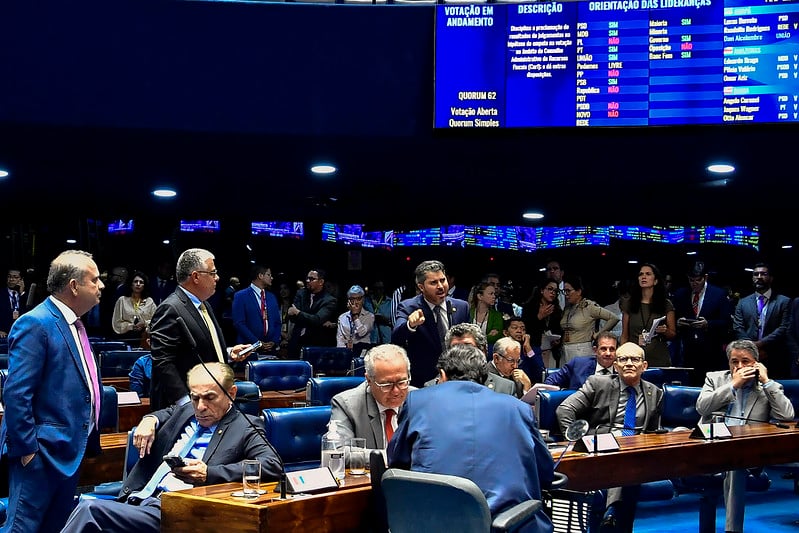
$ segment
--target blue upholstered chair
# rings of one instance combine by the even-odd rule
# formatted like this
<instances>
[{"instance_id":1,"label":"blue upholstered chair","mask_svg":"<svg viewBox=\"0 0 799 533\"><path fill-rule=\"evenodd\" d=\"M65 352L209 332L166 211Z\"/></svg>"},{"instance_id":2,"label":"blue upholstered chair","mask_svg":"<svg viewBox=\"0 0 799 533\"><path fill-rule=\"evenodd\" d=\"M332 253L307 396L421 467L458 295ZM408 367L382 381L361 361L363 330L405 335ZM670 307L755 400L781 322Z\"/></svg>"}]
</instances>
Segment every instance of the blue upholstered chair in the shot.
<instances>
[{"instance_id":1,"label":"blue upholstered chair","mask_svg":"<svg viewBox=\"0 0 799 533\"><path fill-rule=\"evenodd\" d=\"M515 531L534 519L534 515L543 505L540 500L530 500L517 504L492 518L485 495L474 482L463 477L389 468L383 475L381 485L385 497L389 530L394 533L426 531L493 532Z\"/></svg>"},{"instance_id":2,"label":"blue upholstered chair","mask_svg":"<svg viewBox=\"0 0 799 533\"><path fill-rule=\"evenodd\" d=\"M642 374L641 379L642 379L662 388L665 381L665 375L664 371L660 368L647 368Z\"/></svg>"},{"instance_id":3,"label":"blue upholstered chair","mask_svg":"<svg viewBox=\"0 0 799 533\"><path fill-rule=\"evenodd\" d=\"M103 386L101 391L102 395L99 419L99 427L101 431L108 430L112 430L112 432L118 432L119 424L118 398L116 389L111 386Z\"/></svg>"},{"instance_id":4,"label":"blue upholstered chair","mask_svg":"<svg viewBox=\"0 0 799 533\"><path fill-rule=\"evenodd\" d=\"M350 349L335 347L306 346L301 349L301 359L308 362L312 365L314 376L323 375L332 375L345 376L352 367L353 354Z\"/></svg>"},{"instance_id":5,"label":"blue upholstered chair","mask_svg":"<svg viewBox=\"0 0 799 533\"><path fill-rule=\"evenodd\" d=\"M261 391L278 391L304 389L312 374L312 367L308 362L296 360L261 360L257 361L248 361L245 371L245 379L256 383Z\"/></svg>"},{"instance_id":6,"label":"blue upholstered chair","mask_svg":"<svg viewBox=\"0 0 799 533\"><path fill-rule=\"evenodd\" d=\"M351 367L349 374L350 376L365 377L365 357L361 356L357 356L352 358Z\"/></svg>"},{"instance_id":7,"label":"blue upholstered chair","mask_svg":"<svg viewBox=\"0 0 799 533\"><path fill-rule=\"evenodd\" d=\"M323 434L327 432L327 425L330 419L331 406L311 406L299 408L276 408L263 410L265 422L266 436L282 458L287 471L292 471L318 467L321 462L321 439Z\"/></svg>"},{"instance_id":8,"label":"blue upholstered chair","mask_svg":"<svg viewBox=\"0 0 799 533\"><path fill-rule=\"evenodd\" d=\"M133 365L139 357L147 354L147 351L137 350L106 350L99 353L100 371L102 378L128 377Z\"/></svg>"},{"instance_id":9,"label":"blue upholstered chair","mask_svg":"<svg viewBox=\"0 0 799 533\"><path fill-rule=\"evenodd\" d=\"M676 427L685 427L691 429L699 422L700 416L696 409L696 403L701 391L701 387L694 387L678 385L664 384L662 388L664 392L661 419L661 426L668 429L673 429Z\"/></svg>"},{"instance_id":10,"label":"blue upholstered chair","mask_svg":"<svg viewBox=\"0 0 799 533\"><path fill-rule=\"evenodd\" d=\"M261 392L257 384L251 381L236 381L237 390L235 400L241 411L249 415L259 416L261 412L260 403Z\"/></svg>"},{"instance_id":11,"label":"blue upholstered chair","mask_svg":"<svg viewBox=\"0 0 799 533\"><path fill-rule=\"evenodd\" d=\"M795 417L799 417L799 379L792 379L788 380L776 380L783 385L784 393L789 399L794 407ZM799 495L799 461L782 465L783 466L793 473L794 492Z\"/></svg>"},{"instance_id":12,"label":"blue upholstered chair","mask_svg":"<svg viewBox=\"0 0 799 533\"><path fill-rule=\"evenodd\" d=\"M122 474L122 480L116 481L106 482L95 486L92 491L80 495L81 499L95 498L104 499L115 499L120 493L128 474L132 470L139 458L139 452L133 443L133 437L136 427L134 426L128 433L127 438L127 442L125 451L124 466Z\"/></svg>"},{"instance_id":13,"label":"blue upholstered chair","mask_svg":"<svg viewBox=\"0 0 799 533\"><path fill-rule=\"evenodd\" d=\"M563 440L556 414L556 409L564 399L576 391L570 390L546 391L539 391L536 403L536 415L538 422L539 429L549 429L551 438L557 441Z\"/></svg>"},{"instance_id":14,"label":"blue upholstered chair","mask_svg":"<svg viewBox=\"0 0 799 533\"><path fill-rule=\"evenodd\" d=\"M307 385L306 396L309 405L330 405L333 397L340 392L354 388L364 382L365 377L316 377L309 380Z\"/></svg>"}]
</instances>

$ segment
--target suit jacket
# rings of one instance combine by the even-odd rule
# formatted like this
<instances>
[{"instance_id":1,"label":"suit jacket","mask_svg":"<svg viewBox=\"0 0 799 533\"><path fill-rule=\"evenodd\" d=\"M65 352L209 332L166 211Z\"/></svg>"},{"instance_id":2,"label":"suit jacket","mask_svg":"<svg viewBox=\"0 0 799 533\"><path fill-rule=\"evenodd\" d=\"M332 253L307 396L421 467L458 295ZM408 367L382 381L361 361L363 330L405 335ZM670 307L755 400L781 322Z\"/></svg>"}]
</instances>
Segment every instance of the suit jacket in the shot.
<instances>
[{"instance_id":1,"label":"suit jacket","mask_svg":"<svg viewBox=\"0 0 799 533\"><path fill-rule=\"evenodd\" d=\"M262 479L271 480L278 480L282 471L281 461L272 448L266 443L262 419L244 415L233 406L219 422L201 460L208 465L205 485L241 481L242 477L242 467L241 462L245 459L258 459L262 466ZM177 441L194 415L193 404L185 404L179 407L174 406L152 413L159 421L157 432L150 453L139 460L129 474L120 493L120 500L125 500L130 493L140 490L145 486L162 462L162 457L168 453Z\"/></svg>"},{"instance_id":2,"label":"suit jacket","mask_svg":"<svg viewBox=\"0 0 799 533\"><path fill-rule=\"evenodd\" d=\"M160 281L158 277L156 277L151 280L150 294L156 304L159 304L177 289L177 282L173 279L166 279L163 290L160 286Z\"/></svg>"},{"instance_id":3,"label":"suit jacket","mask_svg":"<svg viewBox=\"0 0 799 533\"><path fill-rule=\"evenodd\" d=\"M387 453L389 466L417 471L461 476L474 481L486 496L492 516L522 501L542 498L541 488L549 488L553 477L553 460L536 426L530 406L504 394L495 394L481 384L464 381L447 381L438 385L410 392L398 417L398 427L388 447ZM552 525L544 510L536 512L537 531L552 532ZM457 424L457 430L453 431L453 423Z\"/></svg>"},{"instance_id":4,"label":"suit jacket","mask_svg":"<svg viewBox=\"0 0 799 533\"><path fill-rule=\"evenodd\" d=\"M776 379L786 379L790 377L790 357L788 353L787 340L788 329L790 324L790 298L772 291L772 296L768 303L763 330L763 336L760 340L762 347L760 359L769 369L769 374ZM733 320L733 326L736 339L749 339L757 342L758 332L757 292L740 299L735 309Z\"/></svg>"},{"instance_id":5,"label":"suit jacket","mask_svg":"<svg viewBox=\"0 0 799 533\"><path fill-rule=\"evenodd\" d=\"M259 296L255 294L251 285L246 288L238 291L233 295L232 310L232 320L237 333L237 343L246 343L250 344L260 340L265 343L272 342L279 346L281 338L281 315L276 296L271 291L266 291L266 307L268 327L267 336L263 335L263 321L260 306Z\"/></svg>"},{"instance_id":6,"label":"suit jacket","mask_svg":"<svg viewBox=\"0 0 799 533\"><path fill-rule=\"evenodd\" d=\"M306 289L301 289L295 296L294 305L300 310L299 314L289 318L295 325L293 335L299 336L297 340L300 346L335 346L335 329L328 330L322 326L325 322L336 322L337 316L337 299L325 290L315 295L313 305L311 305L310 298L311 293ZM305 328L305 334L299 337L302 328Z\"/></svg>"},{"instance_id":7,"label":"suit jacket","mask_svg":"<svg viewBox=\"0 0 799 533\"><path fill-rule=\"evenodd\" d=\"M595 374L596 370L597 361L596 357L591 356L589 357L576 357L570 361L556 372L548 376L544 384L555 385L565 389L578 389L584 384L588 377Z\"/></svg>"},{"instance_id":8,"label":"suit jacket","mask_svg":"<svg viewBox=\"0 0 799 533\"><path fill-rule=\"evenodd\" d=\"M161 409L174 403L189 393L186 382L188 370L200 362L219 362L218 357L214 347L210 332L198 310L182 288L178 288L158 306L150 325L150 335L152 362L151 405L153 410ZM226 348L224 336L210 306L206 303L207 309L216 330L223 353L226 359ZM176 319L181 317L186 327L182 327ZM191 337L187 337L187 330Z\"/></svg>"},{"instance_id":9,"label":"suit jacket","mask_svg":"<svg viewBox=\"0 0 799 533\"><path fill-rule=\"evenodd\" d=\"M708 283L699 313L708 323L707 329L698 329L679 325L677 330L681 343L684 365L697 368L701 376L709 370L720 369L726 367L726 357L724 351L724 346L728 340L731 324L731 316L733 309L724 290ZM677 291L673 300L676 318L697 318L693 311L693 294L689 288L683 288Z\"/></svg>"},{"instance_id":10,"label":"suit jacket","mask_svg":"<svg viewBox=\"0 0 799 533\"><path fill-rule=\"evenodd\" d=\"M624 386L619 375L608 376L602 375L593 375L588 377L585 383L559 405L556 412L561 431L564 435L567 429L575 419L584 419L589 422L589 426L599 433L606 433L615 429L609 426L615 422L621 390ZM646 431L653 431L659 427L663 396L663 391L654 384L641 380L644 397L644 417L642 423L636 420L636 426L640 426Z\"/></svg>"},{"instance_id":11,"label":"suit jacket","mask_svg":"<svg viewBox=\"0 0 799 533\"><path fill-rule=\"evenodd\" d=\"M485 381L484 385L495 392L515 396L516 386L515 382L499 375L489 372ZM424 388L438 384L436 377L424 383Z\"/></svg>"},{"instance_id":12,"label":"suit jacket","mask_svg":"<svg viewBox=\"0 0 799 533\"><path fill-rule=\"evenodd\" d=\"M488 363L487 367L489 371L489 376L493 376L492 383L494 383L495 387L497 386L495 381L494 381L497 377L509 382L512 384L512 388L508 393L515 396L515 397L520 398L524 395L523 387L521 383L505 377L501 375L499 371L492 363Z\"/></svg>"},{"instance_id":13,"label":"suit jacket","mask_svg":"<svg viewBox=\"0 0 799 533\"><path fill-rule=\"evenodd\" d=\"M354 437L366 438L366 448L377 449L385 449L384 432L378 405L368 388L368 384L366 381L352 389L338 393L331 400L331 420L338 420L338 431L346 439ZM409 391L417 390L415 387L409 387Z\"/></svg>"},{"instance_id":14,"label":"suit jacket","mask_svg":"<svg viewBox=\"0 0 799 533\"><path fill-rule=\"evenodd\" d=\"M401 301L398 307L391 342L405 348L411 363L412 384L417 387L422 386L428 380L436 376L436 364L442 352L442 345L438 335L436 320L429 306L421 294L416 297ZM448 298L446 302L450 326L469 321L469 307L466 301ZM422 309L426 320L414 331L410 331L407 324L408 316L418 309Z\"/></svg>"},{"instance_id":15,"label":"suit jacket","mask_svg":"<svg viewBox=\"0 0 799 533\"><path fill-rule=\"evenodd\" d=\"M5 411L0 429L0 444L6 444L8 457L18 458L35 452L65 477L73 475L78 469L87 450L91 455L100 451L98 431L88 432L93 418L89 380L84 371L80 353L67 321L51 299L47 299L17 320L9 337L9 372L3 392Z\"/></svg>"},{"instance_id":16,"label":"suit jacket","mask_svg":"<svg viewBox=\"0 0 799 533\"><path fill-rule=\"evenodd\" d=\"M736 413L731 414L756 421L767 421L772 419L783 420L792 420L794 416L794 407L784 393L783 385L775 381L771 381L767 386L762 386L760 390L752 389L747 397L743 415ZM701 422L706 423L712 420L712 412L725 411L734 400L731 384L731 374L729 370L708 373L696 404L696 408L701 417Z\"/></svg>"},{"instance_id":17,"label":"suit jacket","mask_svg":"<svg viewBox=\"0 0 799 533\"><path fill-rule=\"evenodd\" d=\"M0 290L0 330L9 333L14 321L13 320L13 310L8 289L6 288ZM25 302L26 298L25 295L20 295L18 302L19 314L21 315L26 311Z\"/></svg>"}]
</instances>

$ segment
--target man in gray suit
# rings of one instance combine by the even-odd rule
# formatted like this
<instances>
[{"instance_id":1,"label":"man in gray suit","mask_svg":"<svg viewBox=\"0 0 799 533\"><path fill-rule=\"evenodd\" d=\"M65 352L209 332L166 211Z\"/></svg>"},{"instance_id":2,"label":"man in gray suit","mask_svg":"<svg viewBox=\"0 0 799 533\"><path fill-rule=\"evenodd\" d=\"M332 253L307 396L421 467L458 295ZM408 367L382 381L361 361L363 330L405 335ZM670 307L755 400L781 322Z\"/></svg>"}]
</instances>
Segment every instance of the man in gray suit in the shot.
<instances>
[{"instance_id":1,"label":"man in gray suit","mask_svg":"<svg viewBox=\"0 0 799 533\"><path fill-rule=\"evenodd\" d=\"M791 421L794 417L794 409L790 401L785 395L781 384L769 378L766 367L759 360L758 349L755 342L750 340L735 340L728 344L726 351L730 370L708 372L701 392L697 400L696 407L703 423L710 422L714 412L722 412L740 418L756 421L780 420ZM728 471L724 481L724 493L726 513L725 532L743 532L746 480L748 472L744 470ZM730 425L739 425L746 424L747 420L729 418L725 421Z\"/></svg>"},{"instance_id":2,"label":"man in gray suit","mask_svg":"<svg viewBox=\"0 0 799 533\"><path fill-rule=\"evenodd\" d=\"M453 326L449 329L445 337L445 344L448 348L458 344L468 344L477 347L487 356L487 340L485 335L477 325L472 323L464 322ZM489 373L484 385L497 392L516 396L516 384L511 380L490 372ZM432 380L424 384L426 386L436 383L438 380Z\"/></svg>"},{"instance_id":3,"label":"man in gray suit","mask_svg":"<svg viewBox=\"0 0 799 533\"><path fill-rule=\"evenodd\" d=\"M364 360L366 381L356 387L335 395L331 402L331 420L338 420L338 431L345 439L355 437L365 438L367 448L376 449L385 449L397 425L396 417L409 391L416 389L410 386L410 362L406 352L402 347L391 344L383 344L368 350Z\"/></svg>"},{"instance_id":4,"label":"man in gray suit","mask_svg":"<svg viewBox=\"0 0 799 533\"><path fill-rule=\"evenodd\" d=\"M636 434L640 429L652 431L658 429L663 396L663 391L653 384L640 379L647 366L644 350L635 343L627 342L616 350L615 366L617 375L590 375L582 386L559 405L556 411L562 434L578 418L587 419L592 433L603 433L612 432L623 436ZM608 489L607 508L601 531L631 532L640 485ZM634 404L634 410L630 409L628 419L628 408Z\"/></svg>"}]
</instances>

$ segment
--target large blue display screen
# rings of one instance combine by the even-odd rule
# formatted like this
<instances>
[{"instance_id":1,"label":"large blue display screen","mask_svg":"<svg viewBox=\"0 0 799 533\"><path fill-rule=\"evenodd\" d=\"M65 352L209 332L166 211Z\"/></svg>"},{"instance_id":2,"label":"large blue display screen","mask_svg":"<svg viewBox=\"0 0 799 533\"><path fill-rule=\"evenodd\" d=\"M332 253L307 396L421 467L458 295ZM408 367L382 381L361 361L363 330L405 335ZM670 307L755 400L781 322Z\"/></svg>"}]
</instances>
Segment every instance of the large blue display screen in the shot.
<instances>
[{"instance_id":1,"label":"large blue display screen","mask_svg":"<svg viewBox=\"0 0 799 533\"><path fill-rule=\"evenodd\" d=\"M435 128L510 127L627 126L799 122L799 2L774 0L603 0L597 1L437 6L435 64Z\"/></svg>"}]
</instances>

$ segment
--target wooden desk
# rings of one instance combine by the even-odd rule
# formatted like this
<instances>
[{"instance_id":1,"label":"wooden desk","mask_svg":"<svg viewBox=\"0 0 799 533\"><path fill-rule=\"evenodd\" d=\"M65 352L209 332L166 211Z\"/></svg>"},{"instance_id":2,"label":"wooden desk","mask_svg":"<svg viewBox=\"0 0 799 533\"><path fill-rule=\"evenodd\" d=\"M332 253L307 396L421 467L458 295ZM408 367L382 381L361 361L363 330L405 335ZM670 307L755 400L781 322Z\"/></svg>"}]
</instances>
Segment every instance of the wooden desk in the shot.
<instances>
[{"instance_id":1,"label":"wooden desk","mask_svg":"<svg viewBox=\"0 0 799 533\"><path fill-rule=\"evenodd\" d=\"M141 403L132 405L123 405L118 407L119 415L119 432L125 432L138 425L144 415L149 414L151 411L149 398L140 398Z\"/></svg>"},{"instance_id":2,"label":"wooden desk","mask_svg":"<svg viewBox=\"0 0 799 533\"><path fill-rule=\"evenodd\" d=\"M249 533L276 531L350 532L365 529L364 517L368 516L369 500L371 489L369 476L347 476L339 490L318 495L292 496L285 500L280 500L274 491L275 483L265 485L266 494L255 500L248 500L232 497L231 492L241 489L241 483L229 483L165 493L161 497L161 531L172 533L210 532Z\"/></svg>"},{"instance_id":3,"label":"wooden desk","mask_svg":"<svg viewBox=\"0 0 799 533\"><path fill-rule=\"evenodd\" d=\"M119 391L130 391L130 380L128 376L122 377L103 377L101 381L104 386L112 386Z\"/></svg>"},{"instance_id":4,"label":"wooden desk","mask_svg":"<svg viewBox=\"0 0 799 533\"><path fill-rule=\"evenodd\" d=\"M102 453L96 457L84 457L81 466L81 471L79 481L79 486L88 486L122 479L125 457L125 451L127 444L127 432L119 433L100 434Z\"/></svg>"},{"instance_id":5,"label":"wooden desk","mask_svg":"<svg viewBox=\"0 0 799 533\"><path fill-rule=\"evenodd\" d=\"M301 392L295 392L294 390L282 391L262 391L261 395L260 406L261 410L268 408L273 408L292 407L294 402L306 402L306 393L304 388Z\"/></svg>"}]
</instances>

